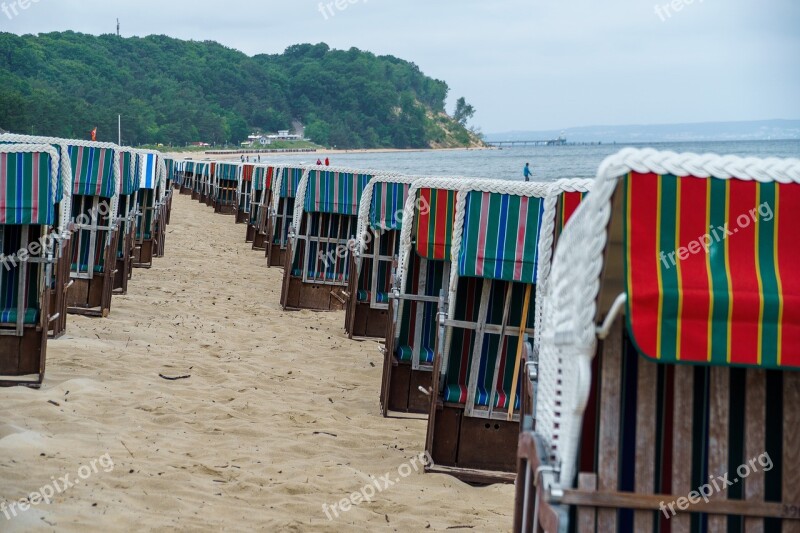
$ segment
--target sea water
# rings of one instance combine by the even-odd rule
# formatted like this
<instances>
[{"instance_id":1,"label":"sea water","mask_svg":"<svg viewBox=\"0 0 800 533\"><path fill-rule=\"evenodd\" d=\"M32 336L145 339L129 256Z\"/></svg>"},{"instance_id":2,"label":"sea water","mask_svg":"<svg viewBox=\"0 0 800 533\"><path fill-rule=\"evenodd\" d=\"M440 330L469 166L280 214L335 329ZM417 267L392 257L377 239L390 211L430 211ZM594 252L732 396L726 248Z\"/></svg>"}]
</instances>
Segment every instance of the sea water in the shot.
<instances>
[{"instance_id":1,"label":"sea water","mask_svg":"<svg viewBox=\"0 0 800 533\"><path fill-rule=\"evenodd\" d=\"M629 146L640 148L650 147L660 150L669 150L677 152L710 153L748 157L791 157L800 158L800 140L781 141L748 141L653 143L646 145L611 144L520 147L486 150L408 151L383 153L372 153L358 152L328 155L332 165L357 169L367 169L398 172L403 174L429 176L458 176L522 180L524 163L530 163L536 181L547 181L565 178L593 178L605 158ZM319 158L324 160L326 156L312 153L287 155L262 155L262 160L270 163L313 164Z\"/></svg>"}]
</instances>

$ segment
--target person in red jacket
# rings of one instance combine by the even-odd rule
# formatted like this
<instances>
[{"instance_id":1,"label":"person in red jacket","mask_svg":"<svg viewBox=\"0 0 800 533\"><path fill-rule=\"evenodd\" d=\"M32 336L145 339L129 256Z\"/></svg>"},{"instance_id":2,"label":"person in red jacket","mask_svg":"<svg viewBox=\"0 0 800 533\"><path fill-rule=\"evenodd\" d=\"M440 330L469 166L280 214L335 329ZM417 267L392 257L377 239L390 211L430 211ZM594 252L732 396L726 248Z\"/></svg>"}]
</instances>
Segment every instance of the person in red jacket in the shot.
<instances>
[{"instance_id":1,"label":"person in red jacket","mask_svg":"<svg viewBox=\"0 0 800 533\"><path fill-rule=\"evenodd\" d=\"M325 166L330 166L330 162L329 158L326 157L325 162Z\"/></svg>"}]
</instances>

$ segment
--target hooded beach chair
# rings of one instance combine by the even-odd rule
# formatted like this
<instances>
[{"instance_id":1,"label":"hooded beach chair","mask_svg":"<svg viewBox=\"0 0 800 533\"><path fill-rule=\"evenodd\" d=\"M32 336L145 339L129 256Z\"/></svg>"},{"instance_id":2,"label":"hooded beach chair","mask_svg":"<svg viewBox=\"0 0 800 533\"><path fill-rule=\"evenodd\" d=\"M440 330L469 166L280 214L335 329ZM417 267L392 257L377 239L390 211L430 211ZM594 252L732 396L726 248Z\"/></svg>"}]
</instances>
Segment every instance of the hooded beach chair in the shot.
<instances>
[{"instance_id":1,"label":"hooded beach chair","mask_svg":"<svg viewBox=\"0 0 800 533\"><path fill-rule=\"evenodd\" d=\"M289 231L292 221L295 205L295 199L300 182L305 173L305 167L282 167L275 175L273 190L269 210L268 226L266 231L267 239L265 252L268 267L284 267L287 252Z\"/></svg>"},{"instance_id":2,"label":"hooded beach chair","mask_svg":"<svg viewBox=\"0 0 800 533\"><path fill-rule=\"evenodd\" d=\"M44 378L48 331L57 309L53 308L50 291L61 261L68 261L68 257L60 254L59 239L64 235L57 229L63 225L67 215L56 210L59 191L68 193L70 184L63 182L59 185L59 177L68 174L59 172L60 158L58 150L49 144L0 144L0 363L0 386L25 385L38 388Z\"/></svg>"},{"instance_id":3,"label":"hooded beach chair","mask_svg":"<svg viewBox=\"0 0 800 533\"><path fill-rule=\"evenodd\" d=\"M116 266L117 240L120 235L120 222L117 218L118 197L121 187L120 147L114 144L71 140L68 147L73 177L72 200L72 217L73 223L71 273L72 283L67 294L69 313L106 318L110 311Z\"/></svg>"},{"instance_id":4,"label":"hooded beach chair","mask_svg":"<svg viewBox=\"0 0 800 533\"><path fill-rule=\"evenodd\" d=\"M449 280L438 307L438 323L426 447L434 461L427 471L447 473L469 482L486 483L514 481L519 427L519 413L523 400L518 378L521 358L527 356L534 332L536 289L542 227L545 219L555 220L555 204L547 201L552 184L491 180L462 180L458 190L449 251L452 263Z\"/></svg>"},{"instance_id":5,"label":"hooded beach chair","mask_svg":"<svg viewBox=\"0 0 800 533\"><path fill-rule=\"evenodd\" d=\"M796 274L800 251L791 236L800 220L800 160L740 158L627 149L603 162L591 191L567 225L557 246L543 309L536 378L535 419L529 417L520 436L515 531L797 531L800 417L800 282Z\"/></svg>"},{"instance_id":6,"label":"hooded beach chair","mask_svg":"<svg viewBox=\"0 0 800 533\"><path fill-rule=\"evenodd\" d=\"M132 276L133 255L136 243L136 225L138 209L138 198L140 174L137 167L139 161L135 150L123 147L120 151L121 177L121 188L118 200L117 212L120 222L120 234L117 240L116 265L113 288L113 294L126 294L128 283Z\"/></svg>"},{"instance_id":7,"label":"hooded beach chair","mask_svg":"<svg viewBox=\"0 0 800 533\"><path fill-rule=\"evenodd\" d=\"M400 236L403 212L411 183L416 178L396 175L374 177L366 186L360 205L357 230L358 245L351 258L351 275L347 293L348 302L344 328L351 339L355 337L368 338L385 338L388 325L389 302L394 264L399 252Z\"/></svg>"},{"instance_id":8,"label":"hooded beach chair","mask_svg":"<svg viewBox=\"0 0 800 533\"><path fill-rule=\"evenodd\" d=\"M237 193L242 175L242 168L244 165L237 163L219 163L216 165L215 178L213 183L212 198L212 204L215 213L230 215L236 215L237 205Z\"/></svg>"},{"instance_id":9,"label":"hooded beach chair","mask_svg":"<svg viewBox=\"0 0 800 533\"><path fill-rule=\"evenodd\" d=\"M164 159L166 173L165 182L165 187L164 204L165 214L164 216L166 225L169 225L171 221L172 201L176 182L176 163L174 159L165 157Z\"/></svg>"},{"instance_id":10,"label":"hooded beach chair","mask_svg":"<svg viewBox=\"0 0 800 533\"><path fill-rule=\"evenodd\" d=\"M253 172L251 209L249 215L246 242L252 242L252 250L266 250L267 232L271 202L273 198L272 192L274 176L281 171L279 167L256 165Z\"/></svg>"},{"instance_id":11,"label":"hooded beach chair","mask_svg":"<svg viewBox=\"0 0 800 533\"><path fill-rule=\"evenodd\" d=\"M427 414L430 409L430 391L437 333L436 316L441 293L448 289L451 265L450 256L458 186L464 178L421 178L413 182L409 190L404 209L399 247L398 265L393 279L388 311L389 319L384 347L384 360L381 391L381 411L385 417L391 412Z\"/></svg>"},{"instance_id":12,"label":"hooded beach chair","mask_svg":"<svg viewBox=\"0 0 800 533\"><path fill-rule=\"evenodd\" d=\"M212 162L210 165L208 174L203 176L202 191L200 201L210 207L214 208L215 195L217 190L221 163L217 162Z\"/></svg>"},{"instance_id":13,"label":"hooded beach chair","mask_svg":"<svg viewBox=\"0 0 800 533\"><path fill-rule=\"evenodd\" d=\"M253 184L253 175L255 171L255 164L244 164L241 169L236 194L236 204L235 219L237 224L248 224L249 218L252 206Z\"/></svg>"},{"instance_id":14,"label":"hooded beach chair","mask_svg":"<svg viewBox=\"0 0 800 533\"><path fill-rule=\"evenodd\" d=\"M193 179L191 180L192 190L192 199L199 201L201 203L205 203L205 196L206 184L210 181L210 177L214 170L215 163L204 161L195 163L195 170Z\"/></svg>"},{"instance_id":15,"label":"hooded beach chair","mask_svg":"<svg viewBox=\"0 0 800 533\"><path fill-rule=\"evenodd\" d=\"M50 273L49 284L50 288L49 329L49 337L53 340L65 335L68 311L67 298L67 292L72 283L70 279L70 268L71 240L70 222L72 199L72 168L70 163L68 147L64 139L38 137L6 133L0 135L0 143L45 144L51 145L58 153L60 162L58 168L58 174L55 201L55 210L58 217L57 236L55 245L54 255L57 260L55 267Z\"/></svg>"},{"instance_id":16,"label":"hooded beach chair","mask_svg":"<svg viewBox=\"0 0 800 533\"><path fill-rule=\"evenodd\" d=\"M188 160L182 163L182 171L180 175L180 194L193 195L196 169L198 163L194 161Z\"/></svg>"},{"instance_id":17,"label":"hooded beach chair","mask_svg":"<svg viewBox=\"0 0 800 533\"><path fill-rule=\"evenodd\" d=\"M165 225L163 205L166 168L161 154L157 152L145 151L138 151L138 162L137 167L139 176L138 207L138 216L136 224L135 245L133 263L134 268L151 268L154 257L162 255L162 246L165 233Z\"/></svg>"},{"instance_id":18,"label":"hooded beach chair","mask_svg":"<svg viewBox=\"0 0 800 533\"><path fill-rule=\"evenodd\" d=\"M344 310L346 306L346 296L343 292L349 282L351 249L355 247L359 205L365 187L376 173L333 168L327 169L312 168L307 170L298 187L288 251L285 265L281 304L284 309Z\"/></svg>"}]
</instances>

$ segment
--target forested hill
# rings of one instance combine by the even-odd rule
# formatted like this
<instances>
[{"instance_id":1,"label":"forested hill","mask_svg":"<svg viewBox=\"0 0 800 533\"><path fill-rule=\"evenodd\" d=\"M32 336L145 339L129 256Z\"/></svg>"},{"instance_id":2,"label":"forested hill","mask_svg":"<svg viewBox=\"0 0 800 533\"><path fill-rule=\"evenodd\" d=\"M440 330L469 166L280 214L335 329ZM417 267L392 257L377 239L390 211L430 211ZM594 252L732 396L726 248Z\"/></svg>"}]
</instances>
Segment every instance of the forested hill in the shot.
<instances>
[{"instance_id":1,"label":"forested hill","mask_svg":"<svg viewBox=\"0 0 800 533\"><path fill-rule=\"evenodd\" d=\"M353 48L347 51L331 50L325 43L291 45L283 54L250 56L214 42L183 41L163 36L124 38L66 32L20 36L0 32L0 127L13 132L83 138L97 125L99 140L117 141L117 114L123 115L123 142L133 145L161 143L178 146L197 141L212 143L240 143L256 128L268 133L302 123L307 137L320 144L342 148L457 146L476 141L459 123L445 114L444 104L448 91L447 83L426 77L415 64L390 56L379 56Z\"/></svg>"}]
</instances>

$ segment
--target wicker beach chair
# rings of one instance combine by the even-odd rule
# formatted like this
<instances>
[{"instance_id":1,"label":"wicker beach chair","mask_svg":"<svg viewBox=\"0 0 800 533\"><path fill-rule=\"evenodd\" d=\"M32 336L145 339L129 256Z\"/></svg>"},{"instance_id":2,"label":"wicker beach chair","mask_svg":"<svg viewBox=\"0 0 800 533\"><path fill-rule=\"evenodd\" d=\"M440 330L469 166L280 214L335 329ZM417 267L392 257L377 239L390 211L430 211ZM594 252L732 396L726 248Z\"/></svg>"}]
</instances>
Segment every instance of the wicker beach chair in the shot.
<instances>
[{"instance_id":1,"label":"wicker beach chair","mask_svg":"<svg viewBox=\"0 0 800 533\"><path fill-rule=\"evenodd\" d=\"M565 228L555 254L543 311L536 377L535 419L528 419L520 438L515 531L796 531L800 490L797 485L800 415L800 283L794 274L800 254L791 236L800 214L800 160L750 159L627 149L603 162L593 189Z\"/></svg>"},{"instance_id":2,"label":"wicker beach chair","mask_svg":"<svg viewBox=\"0 0 800 533\"><path fill-rule=\"evenodd\" d=\"M284 309L345 310L347 301L345 291L349 282L351 249L355 247L359 205L366 186L377 173L337 168L321 169L308 169L299 184L293 217L288 252L286 256L281 304Z\"/></svg>"},{"instance_id":3,"label":"wicker beach chair","mask_svg":"<svg viewBox=\"0 0 800 533\"><path fill-rule=\"evenodd\" d=\"M280 171L280 167L256 165L253 175L251 210L249 216L246 242L252 242L252 250L267 250L267 229L271 204L273 197L272 191L275 177Z\"/></svg>"},{"instance_id":4,"label":"wicker beach chair","mask_svg":"<svg viewBox=\"0 0 800 533\"><path fill-rule=\"evenodd\" d=\"M139 192L137 197L138 203L138 216L136 224L135 246L133 258L133 268L151 268L155 257L163 256L163 245L165 234L165 214L164 203L166 168L162 156L158 152L138 151Z\"/></svg>"},{"instance_id":5,"label":"wicker beach chair","mask_svg":"<svg viewBox=\"0 0 800 533\"><path fill-rule=\"evenodd\" d=\"M128 282L132 276L134 250L136 243L136 225L138 209L138 198L140 174L137 168L138 161L137 154L133 149L125 148L120 150L121 178L121 188L118 200L117 213L121 223L119 237L117 241L116 264L113 286L113 294L127 294Z\"/></svg>"},{"instance_id":6,"label":"wicker beach chair","mask_svg":"<svg viewBox=\"0 0 800 533\"><path fill-rule=\"evenodd\" d=\"M65 226L66 212L57 210L60 194L69 194L69 183L58 179L68 175L59 171L60 156L56 148L48 144L0 144L0 249L2 264L0 271L0 386L19 385L38 387L44 378L48 331L58 312L51 297L51 288L59 271L59 262L68 262L68 257L60 254L59 240L66 234L58 230Z\"/></svg>"},{"instance_id":7,"label":"wicker beach chair","mask_svg":"<svg viewBox=\"0 0 800 533\"><path fill-rule=\"evenodd\" d=\"M399 253L400 231L402 224L402 216L410 185L415 178L396 175L374 177L367 185L360 203L357 230L358 245L351 256L350 279L346 296L348 300L345 329L350 338L385 338L388 325L389 302L394 264Z\"/></svg>"},{"instance_id":8,"label":"wicker beach chair","mask_svg":"<svg viewBox=\"0 0 800 533\"><path fill-rule=\"evenodd\" d=\"M266 230L267 239L265 252L268 267L284 267L289 239L289 230L292 224L292 219L295 207L295 200L300 182L306 171L306 167L283 167L276 172L271 202L268 211L268 226Z\"/></svg>"},{"instance_id":9,"label":"wicker beach chair","mask_svg":"<svg viewBox=\"0 0 800 533\"><path fill-rule=\"evenodd\" d=\"M422 178L414 181L409 189L402 218L398 263L392 286L389 308L389 320L384 348L384 362L381 393L381 411L384 416L394 413L410 413L427 414L430 409L430 396L425 392L430 391L437 333L436 318L438 305L442 291L448 291L451 266L450 253L458 187L463 183L464 178Z\"/></svg>"},{"instance_id":10,"label":"wicker beach chair","mask_svg":"<svg viewBox=\"0 0 800 533\"><path fill-rule=\"evenodd\" d=\"M229 215L236 215L237 205L237 194L242 176L242 169L244 165L237 163L217 163L211 196L211 203L215 213Z\"/></svg>"},{"instance_id":11,"label":"wicker beach chair","mask_svg":"<svg viewBox=\"0 0 800 533\"><path fill-rule=\"evenodd\" d=\"M534 331L538 265L540 258L540 235L546 218L551 225L555 219L555 202L547 202L551 188L550 183L524 183L494 180L466 180L459 184L450 245L451 268L449 280L438 307L438 328L426 447L434 462L427 471L447 473L471 483L513 482L519 429L519 415L524 389L519 386L520 360L528 354Z\"/></svg>"},{"instance_id":12,"label":"wicker beach chair","mask_svg":"<svg viewBox=\"0 0 800 533\"><path fill-rule=\"evenodd\" d=\"M255 170L255 164L244 164L241 169L236 192L236 203L235 220L237 224L247 224L252 206L253 184L253 177Z\"/></svg>"}]
</instances>

